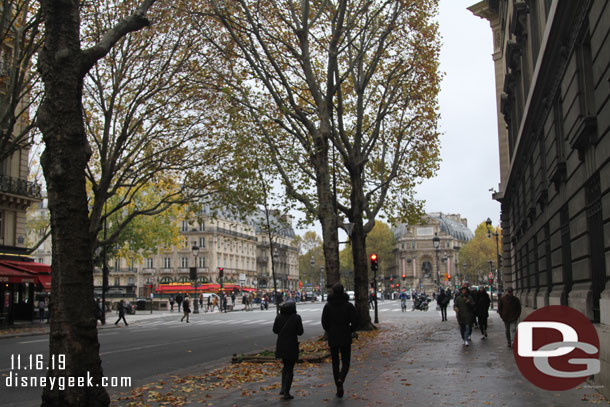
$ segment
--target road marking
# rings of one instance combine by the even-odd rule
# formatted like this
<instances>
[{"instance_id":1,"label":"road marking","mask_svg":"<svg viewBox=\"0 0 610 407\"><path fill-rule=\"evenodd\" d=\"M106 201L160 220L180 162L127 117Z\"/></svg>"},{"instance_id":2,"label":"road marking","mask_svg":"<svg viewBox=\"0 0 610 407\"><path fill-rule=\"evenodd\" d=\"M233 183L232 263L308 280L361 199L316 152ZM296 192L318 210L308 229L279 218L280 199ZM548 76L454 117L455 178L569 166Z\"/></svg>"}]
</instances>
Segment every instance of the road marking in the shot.
<instances>
[{"instance_id":1,"label":"road marking","mask_svg":"<svg viewBox=\"0 0 610 407\"><path fill-rule=\"evenodd\" d=\"M35 340L27 341L17 342L21 344L32 343L47 341L50 339L47 338L45 339Z\"/></svg>"},{"instance_id":2,"label":"road marking","mask_svg":"<svg viewBox=\"0 0 610 407\"><path fill-rule=\"evenodd\" d=\"M269 320L252 320L254 321L245 322L242 324L247 325L259 323L266 322L272 322Z\"/></svg>"}]
</instances>

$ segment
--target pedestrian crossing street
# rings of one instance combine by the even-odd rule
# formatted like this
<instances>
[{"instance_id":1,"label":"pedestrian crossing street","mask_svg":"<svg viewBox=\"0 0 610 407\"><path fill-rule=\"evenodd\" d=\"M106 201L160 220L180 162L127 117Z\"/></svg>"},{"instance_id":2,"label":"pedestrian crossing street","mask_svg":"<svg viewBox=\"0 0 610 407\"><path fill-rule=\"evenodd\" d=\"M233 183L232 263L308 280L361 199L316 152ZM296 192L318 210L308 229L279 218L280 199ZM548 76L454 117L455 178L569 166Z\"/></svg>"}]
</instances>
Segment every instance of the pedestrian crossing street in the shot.
<instances>
[{"instance_id":1,"label":"pedestrian crossing street","mask_svg":"<svg viewBox=\"0 0 610 407\"><path fill-rule=\"evenodd\" d=\"M236 311L225 313L216 312L208 313L191 314L189 323L181 322L182 313L176 313L161 319L128 321L130 330L144 331L170 328L180 326L254 326L259 325L272 326L276 313L276 309L270 306L268 310L262 311L257 309L249 312L240 311ZM322 312L322 305L311 306L308 304L303 304L297 307L298 313L302 316L303 325L312 327L321 325L320 319ZM390 301L379 304L379 315L395 316L389 319L401 318L401 314L414 313L413 316L419 315L420 311L414 311L410 302L407 305L406 313L401 313L400 303L397 301ZM429 312L438 313L440 318L440 311L435 310L435 306L431 304ZM449 309L448 315L454 314L453 310Z\"/></svg>"},{"instance_id":2,"label":"pedestrian crossing street","mask_svg":"<svg viewBox=\"0 0 610 407\"><path fill-rule=\"evenodd\" d=\"M180 319L161 321L138 321L130 324L129 327L132 330L154 330L164 328L168 328L187 325L191 326L238 325L273 325L273 319L246 319L242 318L238 319L211 319L191 317L190 322L187 324L186 321L180 321ZM322 323L318 320L310 319L303 319L303 325L312 326L320 325Z\"/></svg>"}]
</instances>

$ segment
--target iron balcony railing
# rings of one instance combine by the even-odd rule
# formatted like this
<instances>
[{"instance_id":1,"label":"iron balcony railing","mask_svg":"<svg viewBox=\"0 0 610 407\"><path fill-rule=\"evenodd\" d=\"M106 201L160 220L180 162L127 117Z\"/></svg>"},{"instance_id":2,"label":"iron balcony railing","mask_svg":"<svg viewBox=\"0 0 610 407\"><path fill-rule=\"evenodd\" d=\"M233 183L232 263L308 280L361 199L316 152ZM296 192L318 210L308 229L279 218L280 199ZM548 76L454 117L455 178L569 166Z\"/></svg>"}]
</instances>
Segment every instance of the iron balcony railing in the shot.
<instances>
[{"instance_id":1,"label":"iron balcony railing","mask_svg":"<svg viewBox=\"0 0 610 407\"><path fill-rule=\"evenodd\" d=\"M24 196L41 199L42 198L41 191L41 187L39 184L28 181L21 179L19 179L4 175L0 175L0 192L8 193L16 195Z\"/></svg>"}]
</instances>

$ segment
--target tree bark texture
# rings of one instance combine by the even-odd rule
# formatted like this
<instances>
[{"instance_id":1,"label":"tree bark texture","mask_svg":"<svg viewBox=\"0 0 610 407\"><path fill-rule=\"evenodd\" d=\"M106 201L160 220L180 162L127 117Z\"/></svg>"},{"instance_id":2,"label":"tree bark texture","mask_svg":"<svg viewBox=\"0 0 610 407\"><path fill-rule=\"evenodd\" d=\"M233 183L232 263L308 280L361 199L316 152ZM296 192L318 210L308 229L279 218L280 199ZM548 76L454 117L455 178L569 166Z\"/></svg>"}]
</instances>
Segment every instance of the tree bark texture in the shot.
<instances>
[{"instance_id":1,"label":"tree bark texture","mask_svg":"<svg viewBox=\"0 0 610 407\"><path fill-rule=\"evenodd\" d=\"M326 277L326 288L328 292L334 283L340 282L339 263L339 251L337 221L337 214L335 208L335 199L332 193L328 156L328 138L320 136L316 138L316 151L314 155L317 193L319 206L318 211L318 217L322 227L323 245L323 250L325 259Z\"/></svg>"},{"instance_id":2,"label":"tree bark texture","mask_svg":"<svg viewBox=\"0 0 610 407\"><path fill-rule=\"evenodd\" d=\"M351 170L350 173L352 189L350 194L351 206L351 211L350 222L354 224L351 237L352 251L352 256L354 268L355 304L358 317L358 329L363 330L371 330L376 328L371 322L368 298L369 279L368 276L368 265L366 247L366 235L363 218L364 208L364 188L362 176L362 171L355 170ZM376 286L374 290L376 296Z\"/></svg>"},{"instance_id":3,"label":"tree bark texture","mask_svg":"<svg viewBox=\"0 0 610 407\"><path fill-rule=\"evenodd\" d=\"M78 1L65 1L59 2L42 1L46 30L46 38L43 48L39 54L39 69L43 79L46 93L44 101L39 109L39 124L46 147L41 162L47 183L53 246L50 332L49 355L65 355L66 364L63 370L49 366L48 377L92 376L94 383L101 383L102 370L94 311L92 264L90 245L87 197L85 185L85 169L90 153L83 125L82 104L83 75L81 64L79 34L80 19ZM107 406L110 398L102 385L91 387L66 387L64 391L44 389L42 406Z\"/></svg>"}]
</instances>

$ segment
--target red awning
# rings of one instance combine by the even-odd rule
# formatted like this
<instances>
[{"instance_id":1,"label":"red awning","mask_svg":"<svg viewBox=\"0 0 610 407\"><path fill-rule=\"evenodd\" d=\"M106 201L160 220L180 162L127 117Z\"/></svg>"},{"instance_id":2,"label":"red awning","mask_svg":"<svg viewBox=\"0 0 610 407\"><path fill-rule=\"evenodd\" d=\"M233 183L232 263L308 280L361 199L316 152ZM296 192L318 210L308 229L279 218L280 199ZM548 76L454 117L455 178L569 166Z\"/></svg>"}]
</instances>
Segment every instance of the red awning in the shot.
<instances>
[{"instance_id":1,"label":"red awning","mask_svg":"<svg viewBox=\"0 0 610 407\"><path fill-rule=\"evenodd\" d=\"M50 291L51 289L51 275L38 274L36 277L37 277L38 281L42 286L44 291Z\"/></svg>"},{"instance_id":2,"label":"red awning","mask_svg":"<svg viewBox=\"0 0 610 407\"><path fill-rule=\"evenodd\" d=\"M11 268L0 264L0 282L9 283L35 283L37 280L36 275L23 271Z\"/></svg>"},{"instance_id":3,"label":"red awning","mask_svg":"<svg viewBox=\"0 0 610 407\"><path fill-rule=\"evenodd\" d=\"M11 270L25 274L34 281L10 281L13 282L37 282L42 286L44 291L50 291L51 287L51 266L39 263L5 260L0 262L0 267L6 270Z\"/></svg>"},{"instance_id":4,"label":"red awning","mask_svg":"<svg viewBox=\"0 0 610 407\"><path fill-rule=\"evenodd\" d=\"M1 262L10 266L14 266L31 271L37 274L51 274L51 266L46 264L31 262L18 261L10 260L5 260Z\"/></svg>"}]
</instances>

